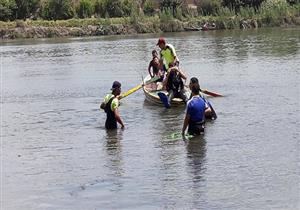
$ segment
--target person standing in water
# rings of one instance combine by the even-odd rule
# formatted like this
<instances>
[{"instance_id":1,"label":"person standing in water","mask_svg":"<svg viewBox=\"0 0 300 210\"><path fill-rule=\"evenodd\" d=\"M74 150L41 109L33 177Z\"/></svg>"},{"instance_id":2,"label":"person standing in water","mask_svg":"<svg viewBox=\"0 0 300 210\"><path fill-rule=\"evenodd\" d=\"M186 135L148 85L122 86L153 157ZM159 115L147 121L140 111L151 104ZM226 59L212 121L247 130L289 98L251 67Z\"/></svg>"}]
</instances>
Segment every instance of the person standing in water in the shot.
<instances>
[{"instance_id":1,"label":"person standing in water","mask_svg":"<svg viewBox=\"0 0 300 210\"><path fill-rule=\"evenodd\" d=\"M188 126L188 134L191 135L199 135L203 133L204 133L205 118L205 114L211 112L211 110L209 106L208 106L200 95L200 89L199 84L193 84L191 87L192 94L192 98L189 100L187 104L187 108L185 117L182 130L182 135L185 135L185 132Z\"/></svg>"},{"instance_id":2,"label":"person standing in water","mask_svg":"<svg viewBox=\"0 0 300 210\"><path fill-rule=\"evenodd\" d=\"M117 127L117 122L120 124L122 129L126 128L125 127L123 122L120 116L119 109L118 110L119 105L119 101L121 92L121 83L117 81L114 81L111 90L113 91L112 92L106 95L103 102L102 102L100 107L105 111L107 116L105 124L105 128L108 129L116 129Z\"/></svg>"},{"instance_id":3,"label":"person standing in water","mask_svg":"<svg viewBox=\"0 0 300 210\"><path fill-rule=\"evenodd\" d=\"M205 115L206 119L213 119L213 120L217 119L217 115L211 104L205 97L201 90L198 78L194 77L193 76L190 80L189 87L191 91L192 89L192 87L196 85L196 87L199 87L199 95L210 108L210 112L206 112ZM192 94L191 95L190 100L193 97Z\"/></svg>"}]
</instances>

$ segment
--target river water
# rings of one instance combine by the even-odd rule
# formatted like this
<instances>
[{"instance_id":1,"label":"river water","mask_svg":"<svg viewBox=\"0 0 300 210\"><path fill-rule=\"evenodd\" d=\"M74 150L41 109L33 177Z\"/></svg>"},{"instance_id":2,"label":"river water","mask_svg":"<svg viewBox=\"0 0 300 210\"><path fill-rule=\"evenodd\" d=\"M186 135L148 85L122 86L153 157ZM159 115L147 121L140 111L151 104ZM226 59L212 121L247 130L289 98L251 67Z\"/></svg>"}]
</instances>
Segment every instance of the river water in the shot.
<instances>
[{"instance_id":1,"label":"river water","mask_svg":"<svg viewBox=\"0 0 300 210\"><path fill-rule=\"evenodd\" d=\"M300 28L274 28L267 29L240 31L216 31L162 34L176 47L182 67L188 75L198 77L203 88L221 93L224 97L210 99L218 115L217 121L206 123L206 132L203 136L187 141L169 138L170 134L181 130L185 109L181 107L167 110L146 101L141 90L123 99L120 110L126 129L109 132L104 129L105 114L99 110L99 105L115 79L121 81L123 92L137 85L147 73L147 66L159 35L117 36L90 38L22 40L1 42L1 209L9 210L40 209L234 209L300 209L299 165L300 33Z\"/></svg>"}]
</instances>

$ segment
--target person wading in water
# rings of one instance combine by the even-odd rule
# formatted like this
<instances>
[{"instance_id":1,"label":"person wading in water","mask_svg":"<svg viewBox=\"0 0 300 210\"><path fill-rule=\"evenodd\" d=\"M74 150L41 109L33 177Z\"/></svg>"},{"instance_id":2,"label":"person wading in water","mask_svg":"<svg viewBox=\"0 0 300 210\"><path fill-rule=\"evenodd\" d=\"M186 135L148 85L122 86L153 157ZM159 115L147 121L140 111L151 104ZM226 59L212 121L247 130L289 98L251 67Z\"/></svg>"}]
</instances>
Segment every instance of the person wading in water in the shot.
<instances>
[{"instance_id":1,"label":"person wading in water","mask_svg":"<svg viewBox=\"0 0 300 210\"><path fill-rule=\"evenodd\" d=\"M200 93L200 88L199 84L195 84L191 86L192 96L192 98L188 101L187 106L186 114L183 125L182 131L182 135L185 135L186 128L188 127L188 134L191 135L199 135L203 133L204 133L205 115L206 113L211 112L210 108L205 102L201 96L200 98L199 91Z\"/></svg>"},{"instance_id":2,"label":"person wading in water","mask_svg":"<svg viewBox=\"0 0 300 210\"><path fill-rule=\"evenodd\" d=\"M114 81L111 89L112 91L112 93L106 95L103 102L101 104L100 108L105 110L107 116L105 124L106 129L116 129L117 127L117 122L120 124L122 129L125 127L123 122L120 116L118 108L119 106L119 102L121 91L121 83L117 81Z\"/></svg>"},{"instance_id":3,"label":"person wading in water","mask_svg":"<svg viewBox=\"0 0 300 210\"><path fill-rule=\"evenodd\" d=\"M194 77L193 76L190 80L189 87L191 91L194 85L195 86L199 87L199 95L210 108L210 111L205 112L205 118L208 119L213 119L213 120L217 119L217 115L211 104L205 97L201 91L199 82L198 78ZM192 93L190 98L191 100L193 96Z\"/></svg>"}]
</instances>

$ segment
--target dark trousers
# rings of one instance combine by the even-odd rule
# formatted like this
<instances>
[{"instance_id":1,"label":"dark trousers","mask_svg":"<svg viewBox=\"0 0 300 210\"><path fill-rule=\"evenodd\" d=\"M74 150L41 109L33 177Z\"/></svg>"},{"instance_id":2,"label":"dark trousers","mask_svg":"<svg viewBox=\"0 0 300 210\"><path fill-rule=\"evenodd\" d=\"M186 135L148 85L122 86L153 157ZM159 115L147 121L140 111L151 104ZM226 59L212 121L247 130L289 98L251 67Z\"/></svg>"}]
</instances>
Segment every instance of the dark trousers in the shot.
<instances>
[{"instance_id":1,"label":"dark trousers","mask_svg":"<svg viewBox=\"0 0 300 210\"><path fill-rule=\"evenodd\" d=\"M168 96L168 101L170 105L172 100L174 98L181 98L186 104L188 100L188 99L185 92L187 92L184 89L184 88L180 90L180 92L175 91L171 89L170 91L169 89Z\"/></svg>"},{"instance_id":2,"label":"dark trousers","mask_svg":"<svg viewBox=\"0 0 300 210\"><path fill-rule=\"evenodd\" d=\"M204 133L204 122L190 122L188 128L188 133L191 135L200 135Z\"/></svg>"}]
</instances>

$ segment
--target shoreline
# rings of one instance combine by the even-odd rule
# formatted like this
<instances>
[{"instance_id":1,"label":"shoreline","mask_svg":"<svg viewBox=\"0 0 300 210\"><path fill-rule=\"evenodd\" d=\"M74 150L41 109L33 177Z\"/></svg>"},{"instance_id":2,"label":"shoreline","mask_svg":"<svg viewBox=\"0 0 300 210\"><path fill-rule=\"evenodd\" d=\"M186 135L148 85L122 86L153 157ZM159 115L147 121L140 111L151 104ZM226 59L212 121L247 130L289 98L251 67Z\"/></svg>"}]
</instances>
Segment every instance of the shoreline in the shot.
<instances>
[{"instance_id":1,"label":"shoreline","mask_svg":"<svg viewBox=\"0 0 300 210\"><path fill-rule=\"evenodd\" d=\"M189 29L200 29L206 23L211 24L209 25L215 24L214 30L247 29L270 27L287 27L300 26L300 16L298 17L286 18L286 17L279 19L275 24L274 22L270 23L262 19L246 19L239 17L219 18L221 17L207 18L205 17L186 21L182 21L177 19L161 20L157 17L153 17L140 20L129 18L99 19L94 18L86 19L57 20L59 21L29 20L23 21L19 20L11 22L0 22L0 36L1 40L23 39L30 38L43 38L76 37L102 36L109 35L128 35L154 33L173 32L178 32L189 31Z\"/></svg>"}]
</instances>

